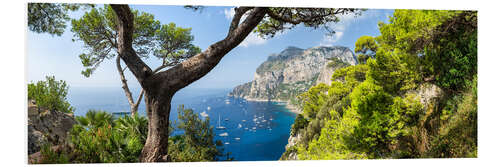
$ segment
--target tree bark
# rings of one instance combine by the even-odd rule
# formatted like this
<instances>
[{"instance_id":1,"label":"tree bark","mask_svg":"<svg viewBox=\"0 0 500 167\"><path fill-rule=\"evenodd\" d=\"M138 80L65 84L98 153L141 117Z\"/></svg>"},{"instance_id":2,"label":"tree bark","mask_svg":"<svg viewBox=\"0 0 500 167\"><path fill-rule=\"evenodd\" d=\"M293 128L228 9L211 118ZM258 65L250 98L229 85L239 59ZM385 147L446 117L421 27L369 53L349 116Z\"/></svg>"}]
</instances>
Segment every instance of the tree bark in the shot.
<instances>
[{"instance_id":1,"label":"tree bark","mask_svg":"<svg viewBox=\"0 0 500 167\"><path fill-rule=\"evenodd\" d=\"M168 130L169 124L169 117L171 105L171 100L174 94L161 94L157 96L150 96L146 92L145 97L146 109L148 117L148 134L146 142L142 150L139 160L142 162L165 162L169 161L168 152L168 140L169 134Z\"/></svg>"},{"instance_id":2,"label":"tree bark","mask_svg":"<svg viewBox=\"0 0 500 167\"><path fill-rule=\"evenodd\" d=\"M117 15L118 21L118 55L124 61L141 85L145 93L146 110L148 117L148 136L144 147L139 158L141 162L159 162L168 161L168 130L171 99L176 92L204 76L213 69L226 54L241 43L266 15L267 8L237 8L235 16L230 25L228 35L224 39L213 44L201 53L165 71L159 72L151 70L137 55L132 47L133 20L133 16L128 5L110 5ZM244 21L240 23L241 16L249 10L249 13Z\"/></svg>"}]
</instances>

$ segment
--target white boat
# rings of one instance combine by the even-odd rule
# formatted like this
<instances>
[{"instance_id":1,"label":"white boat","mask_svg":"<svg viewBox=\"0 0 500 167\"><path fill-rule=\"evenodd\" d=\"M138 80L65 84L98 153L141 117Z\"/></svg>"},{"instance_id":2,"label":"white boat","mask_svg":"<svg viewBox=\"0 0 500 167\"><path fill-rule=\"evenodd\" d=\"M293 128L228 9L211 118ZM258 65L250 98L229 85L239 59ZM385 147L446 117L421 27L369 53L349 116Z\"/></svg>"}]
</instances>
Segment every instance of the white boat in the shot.
<instances>
[{"instance_id":1,"label":"white boat","mask_svg":"<svg viewBox=\"0 0 500 167\"><path fill-rule=\"evenodd\" d=\"M242 125L240 124L238 124L238 128L242 128Z\"/></svg>"},{"instance_id":2,"label":"white boat","mask_svg":"<svg viewBox=\"0 0 500 167\"><path fill-rule=\"evenodd\" d=\"M268 120L262 120L262 122L266 122Z\"/></svg>"},{"instance_id":3,"label":"white boat","mask_svg":"<svg viewBox=\"0 0 500 167\"><path fill-rule=\"evenodd\" d=\"M209 106L208 105L207 110L211 110L211 107Z\"/></svg>"},{"instance_id":4,"label":"white boat","mask_svg":"<svg viewBox=\"0 0 500 167\"><path fill-rule=\"evenodd\" d=\"M246 122L246 120L242 120L242 122Z\"/></svg>"},{"instance_id":5,"label":"white boat","mask_svg":"<svg viewBox=\"0 0 500 167\"><path fill-rule=\"evenodd\" d=\"M227 145L231 143L228 142L223 143Z\"/></svg>"},{"instance_id":6,"label":"white boat","mask_svg":"<svg viewBox=\"0 0 500 167\"><path fill-rule=\"evenodd\" d=\"M248 130L247 126L246 128L243 129Z\"/></svg>"},{"instance_id":7,"label":"white boat","mask_svg":"<svg viewBox=\"0 0 500 167\"><path fill-rule=\"evenodd\" d=\"M255 127L251 128L254 130L257 128Z\"/></svg>"},{"instance_id":8,"label":"white boat","mask_svg":"<svg viewBox=\"0 0 500 167\"><path fill-rule=\"evenodd\" d=\"M219 113L218 127L217 125L216 129L220 130L227 129L225 127L220 125L220 118L221 118Z\"/></svg>"},{"instance_id":9,"label":"white boat","mask_svg":"<svg viewBox=\"0 0 500 167\"><path fill-rule=\"evenodd\" d=\"M240 140L240 138L236 137L238 138L233 138L236 140Z\"/></svg>"},{"instance_id":10,"label":"white boat","mask_svg":"<svg viewBox=\"0 0 500 167\"><path fill-rule=\"evenodd\" d=\"M208 117L209 115L205 112L207 111L202 111L204 112L200 113L200 116L204 117Z\"/></svg>"},{"instance_id":11,"label":"white boat","mask_svg":"<svg viewBox=\"0 0 500 167\"><path fill-rule=\"evenodd\" d=\"M226 132L222 133L218 135L222 137L228 136L228 133Z\"/></svg>"}]
</instances>

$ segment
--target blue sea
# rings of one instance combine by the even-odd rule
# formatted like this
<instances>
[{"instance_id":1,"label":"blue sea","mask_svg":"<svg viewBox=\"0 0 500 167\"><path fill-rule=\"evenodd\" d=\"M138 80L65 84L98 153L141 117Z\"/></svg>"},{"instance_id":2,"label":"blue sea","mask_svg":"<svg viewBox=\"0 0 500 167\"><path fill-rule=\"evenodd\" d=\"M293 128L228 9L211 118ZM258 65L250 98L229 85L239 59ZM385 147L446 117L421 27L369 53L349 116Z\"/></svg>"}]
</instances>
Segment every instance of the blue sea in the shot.
<instances>
[{"instance_id":1,"label":"blue sea","mask_svg":"<svg viewBox=\"0 0 500 167\"><path fill-rule=\"evenodd\" d=\"M210 119L210 123L214 128L215 140L221 140L224 144L224 152L231 152L230 157L234 157L235 161L255 161L278 160L285 149L289 135L291 125L292 125L296 115L285 108L284 104L273 102L257 102L226 96L232 90L228 89L215 89L185 88L176 93L172 101L172 109L170 115L171 122L177 119L177 109L179 105L183 105L187 108L190 108L202 118L207 115ZM104 110L108 112L121 112L129 110L129 106L123 91L120 87L112 88L97 88L71 87L67 96L69 101L75 109L75 115L80 116L84 115L89 109ZM139 107L139 114L145 115L145 106L143 101ZM139 89L133 89L133 96L138 96ZM215 127L222 127L226 129L218 129Z\"/></svg>"}]
</instances>

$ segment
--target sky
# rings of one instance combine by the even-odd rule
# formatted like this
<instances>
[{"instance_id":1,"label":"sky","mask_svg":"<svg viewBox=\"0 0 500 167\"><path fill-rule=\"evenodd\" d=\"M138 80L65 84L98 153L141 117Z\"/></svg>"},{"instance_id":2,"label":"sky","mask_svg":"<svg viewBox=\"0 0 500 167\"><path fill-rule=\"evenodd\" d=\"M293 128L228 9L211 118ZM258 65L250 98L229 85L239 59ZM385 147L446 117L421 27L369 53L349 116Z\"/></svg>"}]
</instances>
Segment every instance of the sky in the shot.
<instances>
[{"instance_id":1,"label":"sky","mask_svg":"<svg viewBox=\"0 0 500 167\"><path fill-rule=\"evenodd\" d=\"M362 35L379 36L378 22L387 22L388 18L392 16L393 10L372 10L368 9L359 16L347 15L341 16L341 22L327 25L337 32L332 36L327 35L327 31L321 28L316 29L299 26L291 30L286 31L270 39L263 39L252 32L241 44L228 53L214 69L204 77L188 86L192 88L231 88L252 80L256 69L271 54L280 52L289 46L293 46L305 49L317 46L345 46L354 50L355 41ZM84 69L78 56L86 51L81 41L72 42L73 34L70 30L70 23L62 36L53 36L45 33L39 34L27 30L27 78L28 82L44 80L46 76L54 76L58 80L65 80L70 87L120 87L121 85L114 59L105 60L94 73L91 77L87 78L79 73ZM234 10L230 7L206 7L201 12L188 10L181 6L155 5L130 5L131 8L150 13L163 24L174 23L178 26L192 28L191 32L194 37L193 43L204 50L210 45L222 39L226 36ZM139 87L138 83L129 71L125 71L130 87ZM161 61L154 57L144 60L153 69L159 66ZM78 18L82 16L84 11L70 13L71 18Z\"/></svg>"}]
</instances>

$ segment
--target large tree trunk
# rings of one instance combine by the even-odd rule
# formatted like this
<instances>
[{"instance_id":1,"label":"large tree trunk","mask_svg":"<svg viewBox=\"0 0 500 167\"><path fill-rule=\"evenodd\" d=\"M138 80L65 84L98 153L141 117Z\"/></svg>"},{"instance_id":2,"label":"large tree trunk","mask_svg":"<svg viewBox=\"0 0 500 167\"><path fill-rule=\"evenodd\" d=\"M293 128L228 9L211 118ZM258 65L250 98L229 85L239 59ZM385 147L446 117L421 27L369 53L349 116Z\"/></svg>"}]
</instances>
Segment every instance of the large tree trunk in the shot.
<instances>
[{"instance_id":1,"label":"large tree trunk","mask_svg":"<svg viewBox=\"0 0 500 167\"><path fill-rule=\"evenodd\" d=\"M171 105L171 100L173 95L168 94L154 95L146 93L145 96L146 110L148 117L148 134L147 139L140 156L139 159L142 162L164 162L169 161L168 154L168 140L169 134L168 130L169 124L169 117Z\"/></svg>"}]
</instances>

